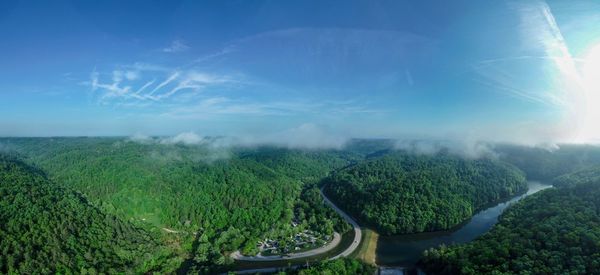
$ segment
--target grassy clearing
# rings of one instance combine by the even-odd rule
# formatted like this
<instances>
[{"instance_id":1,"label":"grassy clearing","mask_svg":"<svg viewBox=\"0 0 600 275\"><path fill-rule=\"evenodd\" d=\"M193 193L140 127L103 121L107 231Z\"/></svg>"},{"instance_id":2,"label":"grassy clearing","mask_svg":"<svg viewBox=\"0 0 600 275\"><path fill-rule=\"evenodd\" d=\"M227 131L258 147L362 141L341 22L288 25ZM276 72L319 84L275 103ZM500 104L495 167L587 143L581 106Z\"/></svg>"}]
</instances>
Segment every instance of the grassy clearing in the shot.
<instances>
[{"instance_id":1,"label":"grassy clearing","mask_svg":"<svg viewBox=\"0 0 600 275\"><path fill-rule=\"evenodd\" d=\"M354 257L363 261L367 263L375 265L376 259L376 252L378 236L377 232L370 229L363 229L363 239L359 247L352 257Z\"/></svg>"}]
</instances>

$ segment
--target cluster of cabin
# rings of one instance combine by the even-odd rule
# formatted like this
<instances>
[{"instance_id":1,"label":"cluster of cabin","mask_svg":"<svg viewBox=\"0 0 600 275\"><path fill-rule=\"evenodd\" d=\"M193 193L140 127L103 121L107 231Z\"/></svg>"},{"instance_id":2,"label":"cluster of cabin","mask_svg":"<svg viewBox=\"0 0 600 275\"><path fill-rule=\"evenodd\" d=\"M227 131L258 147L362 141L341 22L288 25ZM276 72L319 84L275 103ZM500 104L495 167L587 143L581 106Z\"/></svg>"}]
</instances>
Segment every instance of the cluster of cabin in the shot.
<instances>
[{"instance_id":1,"label":"cluster of cabin","mask_svg":"<svg viewBox=\"0 0 600 275\"><path fill-rule=\"evenodd\" d=\"M261 255L265 256L272 255L286 254L321 246L331 239L330 235L321 237L318 233L308 230L304 230L294 234L283 240L275 240L267 238L256 243Z\"/></svg>"}]
</instances>

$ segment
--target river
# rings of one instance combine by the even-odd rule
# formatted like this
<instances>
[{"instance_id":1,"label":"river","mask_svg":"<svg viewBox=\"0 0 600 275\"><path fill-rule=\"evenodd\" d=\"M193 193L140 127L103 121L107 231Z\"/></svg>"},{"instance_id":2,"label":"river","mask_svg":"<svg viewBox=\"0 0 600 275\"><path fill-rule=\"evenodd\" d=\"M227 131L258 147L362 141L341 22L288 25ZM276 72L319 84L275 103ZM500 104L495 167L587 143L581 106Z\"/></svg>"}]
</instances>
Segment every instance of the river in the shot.
<instances>
[{"instance_id":1,"label":"river","mask_svg":"<svg viewBox=\"0 0 600 275\"><path fill-rule=\"evenodd\" d=\"M511 204L527 196L552 186L536 181L529 181L528 184L529 189L526 193L515 197L507 201L501 202L493 206L483 210L474 215L470 220L458 226L455 230L448 231L390 236L380 236L377 243L376 258L377 265L390 266L400 266L411 267L419 260L422 254L426 249L438 246L442 244L455 244L468 242L488 231L493 225L497 223L499 215Z\"/></svg>"},{"instance_id":2,"label":"river","mask_svg":"<svg viewBox=\"0 0 600 275\"><path fill-rule=\"evenodd\" d=\"M455 244L468 242L488 231L493 225L497 223L499 215L509 206L513 203L525 197L552 186L536 181L528 181L528 191L525 193L495 204L490 207L476 213L472 218L458 226L453 230L427 233L411 234L388 236L379 236L377 244L376 257L377 264L381 266L394 267L401 267L412 268L420 258L424 250L444 244ZM267 262L236 261L235 269L254 272L261 271L267 272L263 268L272 268L271 272L275 272L278 267L294 266L300 264L304 264L308 262L316 262L340 253L344 249L349 246L354 238L354 232L352 231L342 236L342 243L332 251L316 256L304 259L281 260L277 261Z\"/></svg>"}]
</instances>

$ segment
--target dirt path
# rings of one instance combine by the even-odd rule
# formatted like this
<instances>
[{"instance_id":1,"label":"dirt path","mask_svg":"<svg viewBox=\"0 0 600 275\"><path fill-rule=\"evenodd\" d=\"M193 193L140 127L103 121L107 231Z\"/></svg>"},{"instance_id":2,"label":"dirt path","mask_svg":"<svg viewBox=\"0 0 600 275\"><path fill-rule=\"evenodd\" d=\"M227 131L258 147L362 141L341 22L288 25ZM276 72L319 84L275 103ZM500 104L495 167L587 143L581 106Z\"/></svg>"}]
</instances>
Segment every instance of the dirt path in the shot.
<instances>
[{"instance_id":1,"label":"dirt path","mask_svg":"<svg viewBox=\"0 0 600 275\"><path fill-rule=\"evenodd\" d=\"M162 229L167 232L170 233L181 233L178 231L167 228L163 227Z\"/></svg>"}]
</instances>

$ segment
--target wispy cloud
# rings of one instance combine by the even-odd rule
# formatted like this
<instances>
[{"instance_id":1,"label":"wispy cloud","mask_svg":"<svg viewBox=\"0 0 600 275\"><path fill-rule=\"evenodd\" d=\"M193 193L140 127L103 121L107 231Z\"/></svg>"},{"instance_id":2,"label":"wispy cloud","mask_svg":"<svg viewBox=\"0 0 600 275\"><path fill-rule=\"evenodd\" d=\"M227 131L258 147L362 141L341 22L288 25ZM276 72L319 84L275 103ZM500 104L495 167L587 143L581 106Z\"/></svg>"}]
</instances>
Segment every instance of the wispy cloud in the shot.
<instances>
[{"instance_id":1,"label":"wispy cloud","mask_svg":"<svg viewBox=\"0 0 600 275\"><path fill-rule=\"evenodd\" d=\"M172 137L163 139L162 138L161 143L166 144L179 144L192 145L196 145L202 143L204 140L204 138L200 136L193 132L184 132Z\"/></svg>"},{"instance_id":2,"label":"wispy cloud","mask_svg":"<svg viewBox=\"0 0 600 275\"><path fill-rule=\"evenodd\" d=\"M152 96L153 94L169 84L175 80L181 74L178 72L174 72L167 78L155 87L148 95L148 96Z\"/></svg>"},{"instance_id":3,"label":"wispy cloud","mask_svg":"<svg viewBox=\"0 0 600 275\"><path fill-rule=\"evenodd\" d=\"M115 99L126 100L152 101L157 102L164 101L174 97L183 92L198 94L204 89L224 85L234 84L238 85L241 81L227 75L220 75L198 71L194 69L185 70L175 69L165 70L165 67L145 64L136 64L128 66L121 66L124 68L135 68L126 70L120 69L116 69L108 73L101 73L95 70L92 73L89 81L84 82L84 84L91 86L92 90L100 92L100 98L102 102ZM145 80L143 75L147 75ZM149 81L148 77L153 77Z\"/></svg>"},{"instance_id":4,"label":"wispy cloud","mask_svg":"<svg viewBox=\"0 0 600 275\"><path fill-rule=\"evenodd\" d=\"M135 70L124 70L126 71L120 70L114 70L113 73L113 81L116 82L120 82L125 79L125 80L129 80L129 81L138 79L140 76L140 72Z\"/></svg>"},{"instance_id":5,"label":"wispy cloud","mask_svg":"<svg viewBox=\"0 0 600 275\"><path fill-rule=\"evenodd\" d=\"M147 88L154 84L155 80L155 79L149 81L136 91L136 94L140 94Z\"/></svg>"},{"instance_id":6,"label":"wispy cloud","mask_svg":"<svg viewBox=\"0 0 600 275\"><path fill-rule=\"evenodd\" d=\"M521 21L521 32L524 43L524 47L531 49L541 49L545 52L545 56L552 59L555 65L567 76L572 76L577 74L576 65L565 40L553 14L551 9L545 1L536 1L529 3L515 3L514 5L519 13Z\"/></svg>"},{"instance_id":7,"label":"wispy cloud","mask_svg":"<svg viewBox=\"0 0 600 275\"><path fill-rule=\"evenodd\" d=\"M172 68L160 65L147 63L137 62L130 65L126 65L122 67L131 70L139 71L152 72L167 72L172 71Z\"/></svg>"},{"instance_id":8,"label":"wispy cloud","mask_svg":"<svg viewBox=\"0 0 600 275\"><path fill-rule=\"evenodd\" d=\"M529 5L517 5L521 13L522 25L524 40L540 46L547 57L551 59L556 72L553 78L557 92L548 94L548 99L561 103L564 114L564 118L570 126L565 132L568 141L583 142L596 141L600 136L600 132L596 130L600 112L595 111L597 107L594 102L598 102L597 86L586 83L585 64L590 61L573 58L565 39L551 9L545 1L539 1ZM584 64L583 68L578 67L578 61Z\"/></svg>"},{"instance_id":9,"label":"wispy cloud","mask_svg":"<svg viewBox=\"0 0 600 275\"><path fill-rule=\"evenodd\" d=\"M220 57L224 56L228 54L236 51L236 47L232 45L229 45L220 50L216 52L205 55L200 57L193 61L196 63L200 63L204 62Z\"/></svg>"},{"instance_id":10,"label":"wispy cloud","mask_svg":"<svg viewBox=\"0 0 600 275\"><path fill-rule=\"evenodd\" d=\"M281 112L274 108L273 104L265 104L255 103L238 100L234 100L225 97L217 96L218 97L205 98L195 103L182 106L177 106L160 115L166 117L188 119L204 119L215 115L281 115Z\"/></svg>"},{"instance_id":11,"label":"wispy cloud","mask_svg":"<svg viewBox=\"0 0 600 275\"><path fill-rule=\"evenodd\" d=\"M183 42L185 41L179 40L175 40L171 42L171 44L167 47L163 48L162 51L168 53L174 53L186 51L191 48Z\"/></svg>"},{"instance_id":12,"label":"wispy cloud","mask_svg":"<svg viewBox=\"0 0 600 275\"><path fill-rule=\"evenodd\" d=\"M137 62L132 64L121 64L107 70L94 70L86 84L94 91L94 95L100 104L112 106L116 109L123 110L129 115L147 119L151 118L166 121L198 120L217 118L243 120L249 117L276 116L280 119L295 119L300 116L309 117L321 116L325 119L338 119L342 116L351 115L364 116L369 114L386 112L380 108L374 109L369 107L369 103L345 96L343 98L333 97L329 99L319 98L312 95L313 91L306 91L294 85L282 85L275 80L257 75L247 75L243 72L253 72L252 69L225 62L228 58L235 59L243 58L237 52L253 46L243 45L247 40L234 42L218 51L206 54L182 64L171 55L160 63ZM173 47L165 48L166 52L175 52L180 45L173 43Z\"/></svg>"},{"instance_id":13,"label":"wispy cloud","mask_svg":"<svg viewBox=\"0 0 600 275\"><path fill-rule=\"evenodd\" d=\"M511 7L517 12L520 21L519 28L522 43L519 49L524 55L495 58L480 61L471 67L478 76L475 80L483 85L515 97L532 102L549 106L562 107L568 105L569 89L557 88L549 85L545 87L529 85L530 80L515 68L524 67L539 68L539 78L548 77L548 82L557 81L562 81L561 85L572 85L578 82L578 74L576 66L577 61L570 53L566 42L550 8L545 1L532 1L530 2L511 2ZM557 71L555 76L550 76L548 68L553 68ZM539 66L543 63L547 66Z\"/></svg>"},{"instance_id":14,"label":"wispy cloud","mask_svg":"<svg viewBox=\"0 0 600 275\"><path fill-rule=\"evenodd\" d=\"M204 98L194 103L183 106L176 106L161 114L161 116L165 117L181 119L205 119L210 118L216 115L241 115L264 116L281 116L304 115L319 115L327 117L338 117L341 115L359 115L381 113L385 113L387 110L378 110L370 109L356 102L342 101L320 101L322 102L297 100L291 101L281 101L259 102L244 98L240 99L234 99L222 96Z\"/></svg>"},{"instance_id":15,"label":"wispy cloud","mask_svg":"<svg viewBox=\"0 0 600 275\"><path fill-rule=\"evenodd\" d=\"M131 87L127 86L120 86L121 79L113 77L113 83L109 84L100 83L99 78L99 73L95 71L90 75L91 79L90 84L91 82L92 91L102 90L104 92L101 97L101 99L120 97L126 97L130 95Z\"/></svg>"}]
</instances>

